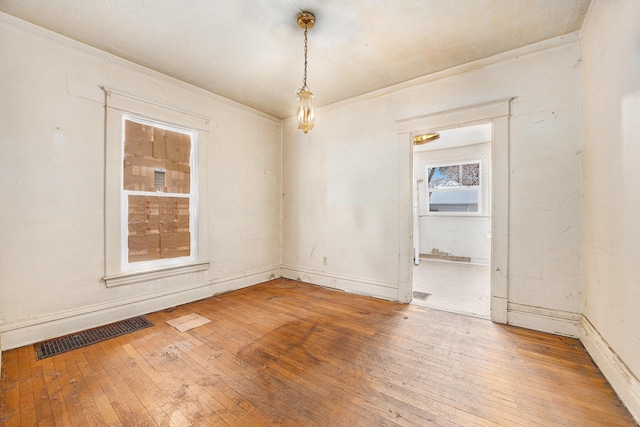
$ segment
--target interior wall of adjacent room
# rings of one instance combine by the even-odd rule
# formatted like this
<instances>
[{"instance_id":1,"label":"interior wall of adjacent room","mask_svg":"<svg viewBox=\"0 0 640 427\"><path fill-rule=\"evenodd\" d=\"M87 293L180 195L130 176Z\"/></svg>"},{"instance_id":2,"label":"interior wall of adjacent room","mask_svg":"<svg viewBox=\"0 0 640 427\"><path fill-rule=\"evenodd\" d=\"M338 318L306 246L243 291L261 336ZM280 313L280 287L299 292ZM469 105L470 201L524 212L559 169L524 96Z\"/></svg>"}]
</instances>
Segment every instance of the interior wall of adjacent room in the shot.
<instances>
[{"instance_id":1,"label":"interior wall of adjacent room","mask_svg":"<svg viewBox=\"0 0 640 427\"><path fill-rule=\"evenodd\" d=\"M93 311L103 311L102 321L148 308L148 302L161 295L164 305L177 304L186 299L205 296L249 281L262 282L280 270L280 121L240 105L2 14L0 20L0 76L3 83L0 110L0 191L3 226L0 233L0 332L16 327L48 321L61 323L65 318L86 316ZM104 274L104 127L105 119L104 94L100 85L151 101L210 118L208 144L208 197L198 203L208 204L208 250L211 263L208 271L107 289L101 279ZM81 327L75 323L50 332L61 334L65 329Z\"/></svg>"},{"instance_id":2,"label":"interior wall of adjacent room","mask_svg":"<svg viewBox=\"0 0 640 427\"><path fill-rule=\"evenodd\" d=\"M637 255L640 251L640 223L637 218L640 207L640 27L640 3L634 0L610 1L595 0L583 25L582 37L584 110L583 128L584 138L584 155L583 178L584 200L583 266L584 282L583 312L586 323L585 344L636 418L640 422L640 288L638 281L640 270Z\"/></svg>"},{"instance_id":3,"label":"interior wall of adjacent room","mask_svg":"<svg viewBox=\"0 0 640 427\"><path fill-rule=\"evenodd\" d=\"M307 135L301 134L293 120L286 122L283 132L283 275L337 287L396 298L400 279L410 267L410 244L405 255L399 253L400 241L410 241L410 235L400 236L400 230L412 230L409 216L400 212L411 212L410 173L401 176L399 166L409 162L405 149L399 141L397 120L421 116L512 97L510 127L509 237L510 241L508 298L511 305L529 312L519 316L510 310L512 323L555 332L555 325L546 321L555 315L578 319L581 308L581 104L581 69L578 37L574 34L533 46L524 51L508 53L488 62L470 65L400 87L349 100L317 111L315 128ZM399 206L404 193L409 193L407 206ZM573 321L569 334L578 334L578 325Z\"/></svg>"},{"instance_id":4,"label":"interior wall of adjacent room","mask_svg":"<svg viewBox=\"0 0 640 427\"><path fill-rule=\"evenodd\" d=\"M460 147L445 149L415 152L413 157L414 179L424 180L418 185L419 215L419 245L421 254L445 254L449 256L470 258L470 262L489 265L491 256L491 246L490 235L491 231L490 208L490 157L491 143L482 143ZM428 214L428 201L426 166L445 165L455 163L474 162L479 161L481 165L481 188L479 210L478 215L452 214Z\"/></svg>"}]
</instances>

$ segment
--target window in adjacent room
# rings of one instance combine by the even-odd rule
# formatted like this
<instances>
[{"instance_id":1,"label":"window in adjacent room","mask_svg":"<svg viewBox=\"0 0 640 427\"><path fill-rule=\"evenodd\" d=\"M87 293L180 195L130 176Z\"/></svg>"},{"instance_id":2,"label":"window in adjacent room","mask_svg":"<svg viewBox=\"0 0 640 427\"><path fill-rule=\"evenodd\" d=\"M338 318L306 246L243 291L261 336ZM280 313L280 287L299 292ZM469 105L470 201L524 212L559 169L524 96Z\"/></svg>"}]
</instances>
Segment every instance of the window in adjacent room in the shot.
<instances>
[{"instance_id":1,"label":"window in adjacent room","mask_svg":"<svg viewBox=\"0 0 640 427\"><path fill-rule=\"evenodd\" d=\"M477 214L481 212L481 175L480 160L475 162L427 166L426 171L428 187L428 197L427 201L429 213L468 213Z\"/></svg>"}]
</instances>

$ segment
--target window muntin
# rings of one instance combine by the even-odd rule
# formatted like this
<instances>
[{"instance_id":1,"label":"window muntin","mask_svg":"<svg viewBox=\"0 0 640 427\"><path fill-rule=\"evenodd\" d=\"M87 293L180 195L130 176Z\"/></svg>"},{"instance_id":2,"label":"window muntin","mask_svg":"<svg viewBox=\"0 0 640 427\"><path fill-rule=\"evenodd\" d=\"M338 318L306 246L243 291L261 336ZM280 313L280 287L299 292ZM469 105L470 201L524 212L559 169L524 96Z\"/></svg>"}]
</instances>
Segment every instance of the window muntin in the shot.
<instances>
[{"instance_id":1,"label":"window muntin","mask_svg":"<svg viewBox=\"0 0 640 427\"><path fill-rule=\"evenodd\" d=\"M481 213L481 172L480 161L462 163L426 166L426 177L428 193L427 202L429 214L446 213L460 213L477 214Z\"/></svg>"},{"instance_id":2,"label":"window muntin","mask_svg":"<svg viewBox=\"0 0 640 427\"><path fill-rule=\"evenodd\" d=\"M197 132L193 130L180 128L160 122L124 114L123 119L122 220L122 262L124 270L153 268L184 263L195 259L195 238L194 227L196 211L194 186L195 178L193 163Z\"/></svg>"}]
</instances>

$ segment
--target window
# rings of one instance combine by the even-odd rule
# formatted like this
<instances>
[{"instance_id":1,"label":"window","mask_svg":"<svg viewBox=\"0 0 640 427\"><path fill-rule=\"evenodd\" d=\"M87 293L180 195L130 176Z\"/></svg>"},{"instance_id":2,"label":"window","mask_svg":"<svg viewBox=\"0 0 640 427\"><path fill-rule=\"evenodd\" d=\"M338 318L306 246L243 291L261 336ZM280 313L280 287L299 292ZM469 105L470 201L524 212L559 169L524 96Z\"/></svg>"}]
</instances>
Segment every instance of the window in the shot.
<instances>
[{"instance_id":1,"label":"window","mask_svg":"<svg viewBox=\"0 0 640 427\"><path fill-rule=\"evenodd\" d=\"M119 92L104 88L106 96L105 166L105 231L105 273L102 278L108 287L160 280L170 277L203 271L209 269L206 221L199 220L207 217L207 144L209 119L183 110L145 100ZM182 276L187 280L196 276Z\"/></svg>"},{"instance_id":2,"label":"window","mask_svg":"<svg viewBox=\"0 0 640 427\"><path fill-rule=\"evenodd\" d=\"M197 213L192 206L194 199L191 183L194 179L192 164L192 155L197 135L194 130L182 129L167 124L123 114L123 127L124 131L123 144L124 157L123 164L123 216L122 224L126 232L126 256L125 263L137 263L146 262L148 267L167 264L161 260L185 257L191 257L192 240L191 221L195 219Z\"/></svg>"},{"instance_id":3,"label":"window","mask_svg":"<svg viewBox=\"0 0 640 427\"><path fill-rule=\"evenodd\" d=\"M429 213L480 213L481 187L481 178L480 161L466 163L426 166L428 189L428 197L427 201Z\"/></svg>"}]
</instances>

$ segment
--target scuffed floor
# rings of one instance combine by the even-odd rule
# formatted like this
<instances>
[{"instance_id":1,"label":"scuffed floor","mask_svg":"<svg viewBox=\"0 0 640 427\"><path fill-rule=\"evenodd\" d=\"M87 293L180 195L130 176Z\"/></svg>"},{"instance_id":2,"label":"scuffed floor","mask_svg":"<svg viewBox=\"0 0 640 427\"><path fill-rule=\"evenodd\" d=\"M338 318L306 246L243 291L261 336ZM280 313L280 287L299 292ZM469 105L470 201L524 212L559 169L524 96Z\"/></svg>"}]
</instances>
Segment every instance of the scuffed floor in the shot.
<instances>
[{"instance_id":1,"label":"scuffed floor","mask_svg":"<svg viewBox=\"0 0 640 427\"><path fill-rule=\"evenodd\" d=\"M414 266L413 277L413 291L426 292L432 295L424 301L414 299L412 303L418 305L463 314L486 318L490 318L490 266L458 262L431 260L421 260L419 266Z\"/></svg>"}]
</instances>

